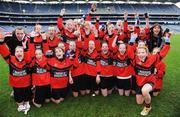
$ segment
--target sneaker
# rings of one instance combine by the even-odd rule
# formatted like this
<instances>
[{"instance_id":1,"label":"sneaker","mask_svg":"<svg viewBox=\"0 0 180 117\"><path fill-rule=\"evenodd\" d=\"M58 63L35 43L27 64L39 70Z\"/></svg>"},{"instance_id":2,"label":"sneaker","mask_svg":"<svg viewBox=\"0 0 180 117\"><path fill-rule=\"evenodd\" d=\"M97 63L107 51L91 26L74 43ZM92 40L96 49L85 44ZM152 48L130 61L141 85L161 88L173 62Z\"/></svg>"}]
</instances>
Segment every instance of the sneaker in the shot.
<instances>
[{"instance_id":1,"label":"sneaker","mask_svg":"<svg viewBox=\"0 0 180 117\"><path fill-rule=\"evenodd\" d=\"M27 114L30 109L31 106L30 106L29 102L25 102L24 104L25 110L23 110L24 114Z\"/></svg>"},{"instance_id":2,"label":"sneaker","mask_svg":"<svg viewBox=\"0 0 180 117\"><path fill-rule=\"evenodd\" d=\"M146 108L148 107L144 107L142 111L141 110L141 115L145 116L148 115L148 114L152 108L153 107Z\"/></svg>"},{"instance_id":3,"label":"sneaker","mask_svg":"<svg viewBox=\"0 0 180 117\"><path fill-rule=\"evenodd\" d=\"M30 109L30 105L29 102L25 102L24 105L26 109Z\"/></svg>"},{"instance_id":4,"label":"sneaker","mask_svg":"<svg viewBox=\"0 0 180 117\"><path fill-rule=\"evenodd\" d=\"M28 109L28 107L24 110L23 111L25 115L26 115L30 109L30 106Z\"/></svg>"},{"instance_id":5,"label":"sneaker","mask_svg":"<svg viewBox=\"0 0 180 117\"><path fill-rule=\"evenodd\" d=\"M18 106L17 110L19 111L17 112L24 111L26 109L24 105L19 105L21 106Z\"/></svg>"}]
</instances>

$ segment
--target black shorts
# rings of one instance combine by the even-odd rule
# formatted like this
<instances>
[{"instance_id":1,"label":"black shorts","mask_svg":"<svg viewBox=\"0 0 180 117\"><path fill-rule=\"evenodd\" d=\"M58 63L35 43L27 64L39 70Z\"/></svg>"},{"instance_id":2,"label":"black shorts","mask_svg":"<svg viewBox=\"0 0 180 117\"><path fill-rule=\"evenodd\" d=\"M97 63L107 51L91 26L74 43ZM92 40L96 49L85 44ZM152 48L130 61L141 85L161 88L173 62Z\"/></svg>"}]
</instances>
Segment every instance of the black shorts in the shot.
<instances>
[{"instance_id":1,"label":"black shorts","mask_svg":"<svg viewBox=\"0 0 180 117\"><path fill-rule=\"evenodd\" d=\"M116 81L117 85L118 90L119 89L130 90L131 88L131 78L129 79L117 79L119 78L116 79L117 83Z\"/></svg>"},{"instance_id":2,"label":"black shorts","mask_svg":"<svg viewBox=\"0 0 180 117\"><path fill-rule=\"evenodd\" d=\"M84 90L85 88L84 87L86 86L83 86L84 82L84 75L80 75L80 76L73 77L73 84L71 86L73 92L78 92L80 90Z\"/></svg>"},{"instance_id":3,"label":"black shorts","mask_svg":"<svg viewBox=\"0 0 180 117\"><path fill-rule=\"evenodd\" d=\"M42 86L37 86L35 87L34 102L38 104L43 104L45 101L45 99L50 99L51 95L51 90L50 85L46 85Z\"/></svg>"},{"instance_id":4,"label":"black shorts","mask_svg":"<svg viewBox=\"0 0 180 117\"><path fill-rule=\"evenodd\" d=\"M136 90L136 94L138 94L142 95L142 87L144 86L139 87L141 86L137 86ZM145 84L149 84L153 87L154 87L154 83L150 82Z\"/></svg>"},{"instance_id":5,"label":"black shorts","mask_svg":"<svg viewBox=\"0 0 180 117\"><path fill-rule=\"evenodd\" d=\"M136 91L137 86L136 77L134 76L132 76L131 83L131 89Z\"/></svg>"},{"instance_id":6,"label":"black shorts","mask_svg":"<svg viewBox=\"0 0 180 117\"><path fill-rule=\"evenodd\" d=\"M104 77L102 76L100 77L101 81L99 85L101 89L108 89L109 90L113 88L114 87L115 79L114 77Z\"/></svg>"},{"instance_id":7,"label":"black shorts","mask_svg":"<svg viewBox=\"0 0 180 117\"><path fill-rule=\"evenodd\" d=\"M29 85L28 87L20 88L13 87L14 94L14 98L17 103L21 103L21 102L25 101L25 102L30 100L32 95L31 88Z\"/></svg>"},{"instance_id":8,"label":"black shorts","mask_svg":"<svg viewBox=\"0 0 180 117\"><path fill-rule=\"evenodd\" d=\"M56 89L52 89L51 92L51 96L53 99L57 100L61 98L65 98L67 96L68 88L67 86L66 88Z\"/></svg>"},{"instance_id":9,"label":"black shorts","mask_svg":"<svg viewBox=\"0 0 180 117\"><path fill-rule=\"evenodd\" d=\"M85 75L85 84L83 85L85 85L87 90L91 90L96 91L99 89L98 84L96 82L96 77L95 76Z\"/></svg>"}]
</instances>

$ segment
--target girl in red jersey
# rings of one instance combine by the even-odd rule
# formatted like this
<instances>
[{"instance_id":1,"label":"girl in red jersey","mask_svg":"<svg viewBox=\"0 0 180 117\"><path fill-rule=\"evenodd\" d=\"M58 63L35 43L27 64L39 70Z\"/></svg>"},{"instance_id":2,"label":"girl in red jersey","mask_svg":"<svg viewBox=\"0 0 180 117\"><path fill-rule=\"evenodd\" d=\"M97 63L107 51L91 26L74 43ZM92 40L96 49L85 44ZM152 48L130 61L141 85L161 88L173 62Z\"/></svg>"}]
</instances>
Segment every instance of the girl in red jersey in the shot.
<instances>
[{"instance_id":1,"label":"girl in red jersey","mask_svg":"<svg viewBox=\"0 0 180 117\"><path fill-rule=\"evenodd\" d=\"M161 60L161 61L157 63L155 67L156 67L155 70L156 81L155 85L155 89L153 90L153 94L154 96L158 96L159 95L162 88L163 82L163 78L165 74L166 68L166 67L165 63ZM159 48L154 48L153 51L152 55L153 54L157 54L159 52Z\"/></svg>"},{"instance_id":2,"label":"girl in red jersey","mask_svg":"<svg viewBox=\"0 0 180 117\"><path fill-rule=\"evenodd\" d=\"M96 82L96 77L98 73L99 75L98 70L99 64L98 55L98 54L95 48L95 43L92 39L91 41L90 39L88 49L84 54L84 67L86 80L85 80L84 84L86 87L86 93L89 94L91 90L96 94L92 94L94 95L92 96L97 95L99 94L98 85Z\"/></svg>"},{"instance_id":3,"label":"girl in red jersey","mask_svg":"<svg viewBox=\"0 0 180 117\"><path fill-rule=\"evenodd\" d=\"M31 91L30 84L31 86L30 77L30 61L31 61L29 53L26 48L26 44L27 40L23 43L24 48L21 46L17 46L15 49L15 56L11 55L10 56L10 52L5 43L0 43L0 50L3 50L1 51L0 52L1 54L8 63L9 65L9 69L10 73L9 78L9 83L13 88L14 94L14 98L18 106L17 110L20 112L20 111L24 111L26 115L29 110L30 110L30 106L29 101L31 97ZM25 53L24 51L25 48Z\"/></svg>"},{"instance_id":4,"label":"girl in red jersey","mask_svg":"<svg viewBox=\"0 0 180 117\"><path fill-rule=\"evenodd\" d=\"M87 50L88 49L89 41L92 40L95 42L95 46L97 50L99 50L100 44L100 42L98 40L98 32L94 25L92 25L90 21L85 21L85 22L82 29L81 30L81 38L83 42L84 40L84 45L83 49Z\"/></svg>"},{"instance_id":5,"label":"girl in red jersey","mask_svg":"<svg viewBox=\"0 0 180 117\"><path fill-rule=\"evenodd\" d=\"M114 74L116 77L118 91L120 96L124 96L122 95L129 96L130 94L131 84L131 80L133 73L132 75L133 69L133 68L131 64L131 62L134 58L134 52L132 48L124 43L120 43L118 47L118 51L117 49L114 53L115 65L114 69ZM117 43L117 35L114 40L112 45L114 48L115 50L116 41ZM137 35L136 36L137 38Z\"/></svg>"},{"instance_id":6,"label":"girl in red jersey","mask_svg":"<svg viewBox=\"0 0 180 117\"><path fill-rule=\"evenodd\" d=\"M62 37L63 38L63 42L68 43L69 43L70 40L74 40L74 41L78 38L76 34L74 34L75 30L75 28L74 21L71 19L67 20L65 26L63 24L63 16L65 13L65 9L62 9L60 13L60 15L57 20L57 24Z\"/></svg>"},{"instance_id":7,"label":"girl in red jersey","mask_svg":"<svg viewBox=\"0 0 180 117\"><path fill-rule=\"evenodd\" d=\"M43 54L42 50L41 49L37 49L35 52L35 56L36 55L33 61L32 62L32 85L35 86L35 92L33 100L33 104L37 107L40 108L44 102L49 102L50 100L50 91L51 93L50 86L50 75L48 71L47 59L46 58Z\"/></svg>"},{"instance_id":8,"label":"girl in red jersey","mask_svg":"<svg viewBox=\"0 0 180 117\"><path fill-rule=\"evenodd\" d=\"M97 70L101 73L97 75L97 77L96 82L101 84L99 84L100 86L102 95L105 97L112 93L112 89L114 85L113 69L113 59L112 54L109 49L107 42L103 42L102 44L100 58L100 66L99 68L101 69Z\"/></svg>"},{"instance_id":9,"label":"girl in red jersey","mask_svg":"<svg viewBox=\"0 0 180 117\"><path fill-rule=\"evenodd\" d=\"M141 113L141 115L148 115L148 114L152 108L151 105L151 98L150 93L154 88L156 80L154 72L156 61L158 61L167 54L170 48L169 43L170 45L170 40L166 35L165 40L166 44L163 47L159 54L151 55L149 55L148 48L146 47L138 47L137 50L136 57L134 61L134 65L136 74L137 85L138 85L136 97L137 104L142 104L144 101L144 108ZM131 38L130 43L135 42L135 38Z\"/></svg>"},{"instance_id":10,"label":"girl in red jersey","mask_svg":"<svg viewBox=\"0 0 180 117\"><path fill-rule=\"evenodd\" d=\"M41 30L42 26L38 24L36 24L35 29L35 33L34 31L31 35L30 41L29 48L31 51L30 50L31 54L31 57L34 57L35 55L35 50L38 49L42 49L43 53L45 54L48 49L49 51L48 43L47 45L46 33L42 31Z\"/></svg>"},{"instance_id":11,"label":"girl in red jersey","mask_svg":"<svg viewBox=\"0 0 180 117\"><path fill-rule=\"evenodd\" d=\"M71 75L71 71L70 70L72 66L71 61L67 58L65 57L65 53L63 49L59 47L56 47L55 50L55 57L51 58L48 62L48 66L50 67L50 82L52 90L51 89L52 96L51 100L55 103L57 104L63 101L65 97L67 94L68 81L69 81L71 85L73 82Z\"/></svg>"},{"instance_id":12,"label":"girl in red jersey","mask_svg":"<svg viewBox=\"0 0 180 117\"><path fill-rule=\"evenodd\" d=\"M67 50L66 55L66 57L70 58L73 62L74 67L73 68L71 72L72 73L73 83L71 86L72 86L73 95L74 97L78 97L79 93L80 90L81 95L85 95L85 90L84 92L85 88L83 87L84 83L83 85L84 75L84 66L81 50L79 50L83 48L78 46L79 45L77 41L77 43L74 41L70 41L69 46L69 50Z\"/></svg>"},{"instance_id":13,"label":"girl in red jersey","mask_svg":"<svg viewBox=\"0 0 180 117\"><path fill-rule=\"evenodd\" d=\"M58 45L61 40L62 42L61 37L60 39L56 33L55 27L51 26L49 26L48 29L47 44L49 48L49 50L55 51L54 50Z\"/></svg>"},{"instance_id":14,"label":"girl in red jersey","mask_svg":"<svg viewBox=\"0 0 180 117\"><path fill-rule=\"evenodd\" d=\"M111 50L112 50L112 44L114 39L117 35L116 36L117 32L115 29L114 25L112 23L108 23L107 28L107 34L105 35L103 40L108 42L108 45Z\"/></svg>"}]
</instances>

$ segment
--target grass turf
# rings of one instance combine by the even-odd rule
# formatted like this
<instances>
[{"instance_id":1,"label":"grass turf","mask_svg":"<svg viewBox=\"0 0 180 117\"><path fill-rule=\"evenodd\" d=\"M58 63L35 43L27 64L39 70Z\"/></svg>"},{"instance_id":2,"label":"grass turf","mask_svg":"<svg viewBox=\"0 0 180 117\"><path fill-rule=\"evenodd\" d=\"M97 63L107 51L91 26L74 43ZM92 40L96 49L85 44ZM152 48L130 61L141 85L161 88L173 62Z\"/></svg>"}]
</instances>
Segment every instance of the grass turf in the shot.
<instances>
[{"instance_id":1,"label":"grass turf","mask_svg":"<svg viewBox=\"0 0 180 117\"><path fill-rule=\"evenodd\" d=\"M74 98L71 96L67 97L64 102L58 105L51 103L45 104L42 108L38 109L33 106L26 116L30 117L36 117L34 116L43 117L55 117L59 116L64 117L117 117L140 117L140 112L144 106L135 104L135 96L125 97L121 97L116 94L112 95L108 97L97 96L93 97L89 96ZM180 57L180 46L179 48L180 42L180 35L172 35L171 42L171 49L168 55L164 60L167 66L167 70L164 79L164 84L162 93L157 97L152 97L152 110L148 116L149 117L176 117L180 116L180 111L179 113L180 105L180 61L179 63ZM8 86L8 66L0 56L0 117L21 117L25 116L22 112L18 112L16 105L13 99L9 95L11 91L11 87Z\"/></svg>"}]
</instances>

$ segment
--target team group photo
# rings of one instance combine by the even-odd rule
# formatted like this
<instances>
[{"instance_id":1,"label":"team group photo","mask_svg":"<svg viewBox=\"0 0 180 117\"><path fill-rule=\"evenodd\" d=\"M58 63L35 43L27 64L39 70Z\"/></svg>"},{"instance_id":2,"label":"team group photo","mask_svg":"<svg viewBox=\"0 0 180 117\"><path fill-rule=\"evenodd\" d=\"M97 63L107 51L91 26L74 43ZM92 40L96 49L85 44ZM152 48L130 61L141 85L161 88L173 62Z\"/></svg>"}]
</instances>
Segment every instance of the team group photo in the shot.
<instances>
[{"instance_id":1,"label":"team group photo","mask_svg":"<svg viewBox=\"0 0 180 117\"><path fill-rule=\"evenodd\" d=\"M180 7L178 7L178 0L171 0L162 2L151 0L133 1L101 0L93 1L89 0L85 1L47 0L42 1L16 0L2 0L0 3L1 6L0 11L0 67L0 117L18 117L29 116L56 117L60 116L65 117L77 117L81 116L86 117L137 117L141 116L160 117L176 117L180 116L179 109L180 100L179 63L180 58L179 51L180 14Z\"/></svg>"}]
</instances>

